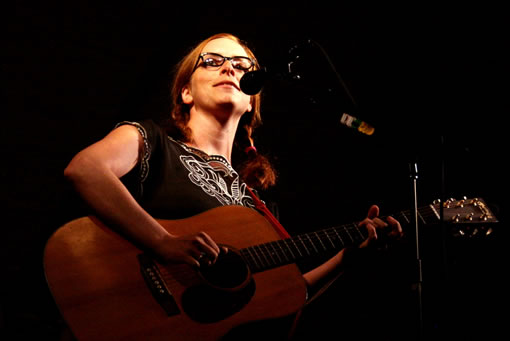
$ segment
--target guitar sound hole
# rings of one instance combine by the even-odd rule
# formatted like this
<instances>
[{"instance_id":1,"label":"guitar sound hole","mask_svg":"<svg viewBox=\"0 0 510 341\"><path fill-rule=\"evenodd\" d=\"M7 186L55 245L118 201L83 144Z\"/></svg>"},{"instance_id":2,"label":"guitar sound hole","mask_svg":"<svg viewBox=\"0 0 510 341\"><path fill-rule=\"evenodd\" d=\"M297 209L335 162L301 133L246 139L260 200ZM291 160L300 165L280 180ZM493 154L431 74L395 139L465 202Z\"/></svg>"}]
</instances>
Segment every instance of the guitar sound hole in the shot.
<instances>
[{"instance_id":1,"label":"guitar sound hole","mask_svg":"<svg viewBox=\"0 0 510 341\"><path fill-rule=\"evenodd\" d=\"M211 286L221 289L234 290L237 288L241 288L247 284L250 276L250 272L246 264L240 255L236 251L229 249L230 250L226 253L221 252L215 264L209 266L203 265L200 267L199 272L204 279Z\"/></svg>"},{"instance_id":2,"label":"guitar sound hole","mask_svg":"<svg viewBox=\"0 0 510 341\"><path fill-rule=\"evenodd\" d=\"M199 271L204 280L202 284L188 288L182 295L182 304L184 312L193 320L202 323L210 323L217 322L226 318L241 310L251 299L255 292L255 282L251 276L249 269L240 255L232 249L228 253L220 254L217 261L214 265L208 266L202 265Z\"/></svg>"}]
</instances>

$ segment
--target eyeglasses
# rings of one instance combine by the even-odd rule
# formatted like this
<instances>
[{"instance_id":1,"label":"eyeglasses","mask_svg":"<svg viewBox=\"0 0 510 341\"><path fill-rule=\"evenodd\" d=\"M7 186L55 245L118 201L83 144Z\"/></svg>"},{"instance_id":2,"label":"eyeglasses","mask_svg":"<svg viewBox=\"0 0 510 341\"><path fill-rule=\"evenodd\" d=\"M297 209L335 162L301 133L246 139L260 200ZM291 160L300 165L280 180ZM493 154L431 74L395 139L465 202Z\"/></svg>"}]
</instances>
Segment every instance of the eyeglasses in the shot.
<instances>
[{"instance_id":1,"label":"eyeglasses","mask_svg":"<svg viewBox=\"0 0 510 341\"><path fill-rule=\"evenodd\" d=\"M251 58L242 56L226 57L216 53L205 52L200 55L195 65L194 70L196 70L200 64L199 64L201 59L203 61L201 65L205 66L207 68L214 68L222 66L226 60L230 61L233 68L244 71L248 71L255 65L255 61Z\"/></svg>"}]
</instances>

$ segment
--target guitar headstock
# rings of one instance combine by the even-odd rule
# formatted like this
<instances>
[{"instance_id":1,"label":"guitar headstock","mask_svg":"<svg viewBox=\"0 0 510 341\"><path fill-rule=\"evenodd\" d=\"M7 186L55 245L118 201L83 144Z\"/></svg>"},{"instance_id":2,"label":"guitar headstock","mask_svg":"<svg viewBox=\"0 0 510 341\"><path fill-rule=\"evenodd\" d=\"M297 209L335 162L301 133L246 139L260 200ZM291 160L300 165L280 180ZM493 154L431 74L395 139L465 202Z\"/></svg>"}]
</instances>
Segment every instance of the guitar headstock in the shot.
<instances>
[{"instance_id":1,"label":"guitar headstock","mask_svg":"<svg viewBox=\"0 0 510 341\"><path fill-rule=\"evenodd\" d=\"M487 225L499 222L484 200L480 198L466 198L459 200L451 198L442 203L443 213L443 222L454 224L456 227L456 235L472 237L476 235L488 235L492 232L492 228ZM433 206L437 214L439 214L441 207L441 203L437 200Z\"/></svg>"},{"instance_id":2,"label":"guitar headstock","mask_svg":"<svg viewBox=\"0 0 510 341\"><path fill-rule=\"evenodd\" d=\"M443 204L443 218L445 222L468 224L487 223L494 223L499 222L483 199L477 198L457 200L452 198L447 200ZM440 208L440 203L435 201L434 205L436 210L439 212Z\"/></svg>"}]
</instances>

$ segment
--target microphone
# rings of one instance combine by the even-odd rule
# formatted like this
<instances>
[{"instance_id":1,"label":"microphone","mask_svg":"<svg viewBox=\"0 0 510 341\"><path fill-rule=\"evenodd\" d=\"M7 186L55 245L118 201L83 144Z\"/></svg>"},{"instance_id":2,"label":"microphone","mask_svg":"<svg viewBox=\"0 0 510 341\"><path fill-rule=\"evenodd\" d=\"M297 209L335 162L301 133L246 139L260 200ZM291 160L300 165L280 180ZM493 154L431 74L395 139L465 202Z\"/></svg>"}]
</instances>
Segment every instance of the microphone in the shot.
<instances>
[{"instance_id":1,"label":"microphone","mask_svg":"<svg viewBox=\"0 0 510 341\"><path fill-rule=\"evenodd\" d=\"M261 68L263 69L248 72L243 75L240 80L240 87L243 92L248 95L255 95L261 91L265 83L268 78L268 72L266 68Z\"/></svg>"},{"instance_id":2,"label":"microphone","mask_svg":"<svg viewBox=\"0 0 510 341\"><path fill-rule=\"evenodd\" d=\"M375 132L375 128L363 121L344 112L340 120L340 123L350 128L355 129L362 133L366 135L371 135Z\"/></svg>"},{"instance_id":3,"label":"microphone","mask_svg":"<svg viewBox=\"0 0 510 341\"><path fill-rule=\"evenodd\" d=\"M246 72L240 79L240 85L241 91L248 95L256 95L261 91L267 81L271 79L280 79L294 81L301 81L301 71L304 62L302 56L304 47L306 50L312 42L307 41L305 45L296 45L289 49L286 56L282 59L278 60L271 60L268 67L263 67L258 70Z\"/></svg>"}]
</instances>

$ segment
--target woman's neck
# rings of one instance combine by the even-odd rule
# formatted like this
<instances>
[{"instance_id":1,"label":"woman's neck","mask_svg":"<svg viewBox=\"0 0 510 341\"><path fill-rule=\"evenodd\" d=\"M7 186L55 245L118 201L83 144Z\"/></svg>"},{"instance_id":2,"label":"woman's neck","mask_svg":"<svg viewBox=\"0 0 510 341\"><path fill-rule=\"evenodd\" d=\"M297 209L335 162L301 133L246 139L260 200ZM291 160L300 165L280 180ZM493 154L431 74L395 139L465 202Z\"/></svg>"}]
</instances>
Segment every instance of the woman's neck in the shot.
<instances>
[{"instance_id":1,"label":"woman's neck","mask_svg":"<svg viewBox=\"0 0 510 341\"><path fill-rule=\"evenodd\" d=\"M196 111L191 113L188 125L192 131L192 136L189 144L193 147L197 148L210 155L220 155L225 157L230 163L231 159L232 147L240 117L237 118L231 115L223 120L218 119L218 117L214 115L201 113Z\"/></svg>"}]
</instances>

